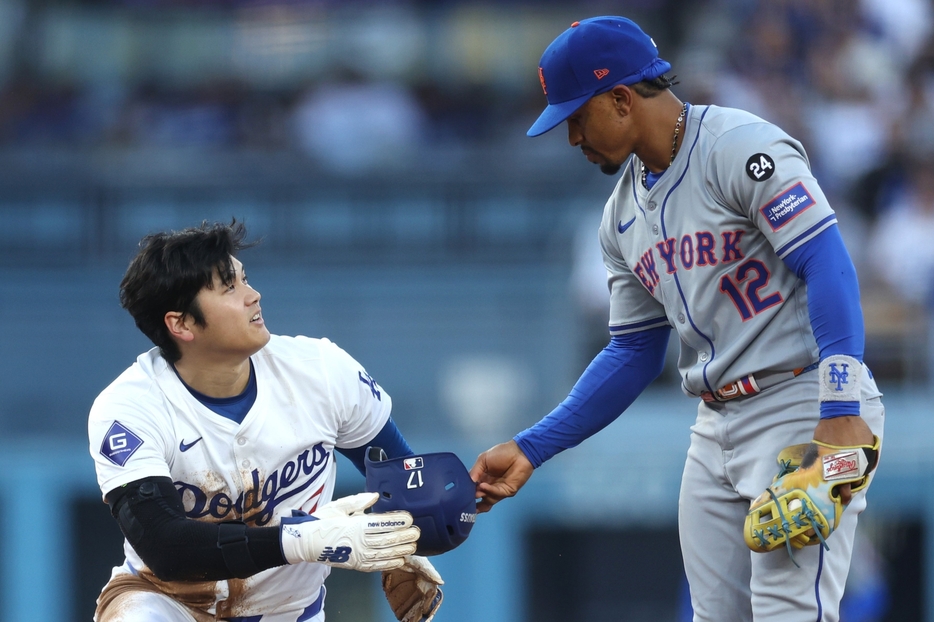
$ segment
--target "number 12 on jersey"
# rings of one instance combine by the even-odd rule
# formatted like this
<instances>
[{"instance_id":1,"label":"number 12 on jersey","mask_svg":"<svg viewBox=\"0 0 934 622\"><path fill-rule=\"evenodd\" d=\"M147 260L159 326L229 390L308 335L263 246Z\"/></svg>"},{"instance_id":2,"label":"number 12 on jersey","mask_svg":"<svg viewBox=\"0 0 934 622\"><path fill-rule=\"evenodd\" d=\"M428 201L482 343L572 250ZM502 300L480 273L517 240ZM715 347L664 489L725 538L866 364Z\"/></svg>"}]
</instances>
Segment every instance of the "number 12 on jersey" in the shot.
<instances>
[{"instance_id":1,"label":"number 12 on jersey","mask_svg":"<svg viewBox=\"0 0 934 622\"><path fill-rule=\"evenodd\" d=\"M781 293L775 292L762 298L759 293L762 288L766 287L771 275L764 263L757 259L750 259L739 266L735 273L735 280L728 275L722 277L720 283L720 291L728 295L731 299L744 322L765 310L783 301ZM744 291L739 290L741 286L749 277L753 277L745 285Z\"/></svg>"}]
</instances>

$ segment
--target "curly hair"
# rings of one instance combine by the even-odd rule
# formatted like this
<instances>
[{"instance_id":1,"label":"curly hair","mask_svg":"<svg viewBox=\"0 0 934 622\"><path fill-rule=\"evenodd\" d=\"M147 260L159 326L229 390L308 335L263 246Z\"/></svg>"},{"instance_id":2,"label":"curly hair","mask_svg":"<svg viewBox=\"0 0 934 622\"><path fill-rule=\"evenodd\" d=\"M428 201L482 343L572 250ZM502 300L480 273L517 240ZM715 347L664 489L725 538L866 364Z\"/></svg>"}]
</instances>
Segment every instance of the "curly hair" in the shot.
<instances>
[{"instance_id":1,"label":"curly hair","mask_svg":"<svg viewBox=\"0 0 934 622\"><path fill-rule=\"evenodd\" d=\"M679 83L673 79L677 76L669 78L666 74L650 80L645 80L631 85L632 89L641 96L645 98L651 98L656 96L675 85Z\"/></svg>"}]
</instances>

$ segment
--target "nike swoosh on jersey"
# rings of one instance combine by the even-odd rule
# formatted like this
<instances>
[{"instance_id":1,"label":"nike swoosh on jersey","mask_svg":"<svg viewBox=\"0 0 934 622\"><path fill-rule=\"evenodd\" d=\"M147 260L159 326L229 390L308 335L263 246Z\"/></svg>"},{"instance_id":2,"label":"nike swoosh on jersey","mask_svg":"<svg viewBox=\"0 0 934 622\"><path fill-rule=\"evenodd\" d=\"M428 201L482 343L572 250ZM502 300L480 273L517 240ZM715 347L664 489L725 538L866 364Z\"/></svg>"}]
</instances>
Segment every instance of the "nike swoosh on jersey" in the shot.
<instances>
[{"instance_id":1,"label":"nike swoosh on jersey","mask_svg":"<svg viewBox=\"0 0 934 622\"><path fill-rule=\"evenodd\" d=\"M621 234L625 232L628 228L632 226L635 220L634 216L630 221L625 224L620 220L617 227L619 233Z\"/></svg>"},{"instance_id":2,"label":"nike swoosh on jersey","mask_svg":"<svg viewBox=\"0 0 934 622\"><path fill-rule=\"evenodd\" d=\"M193 442L186 444L183 439L179 445L180 452L186 452L204 438L200 437Z\"/></svg>"}]
</instances>

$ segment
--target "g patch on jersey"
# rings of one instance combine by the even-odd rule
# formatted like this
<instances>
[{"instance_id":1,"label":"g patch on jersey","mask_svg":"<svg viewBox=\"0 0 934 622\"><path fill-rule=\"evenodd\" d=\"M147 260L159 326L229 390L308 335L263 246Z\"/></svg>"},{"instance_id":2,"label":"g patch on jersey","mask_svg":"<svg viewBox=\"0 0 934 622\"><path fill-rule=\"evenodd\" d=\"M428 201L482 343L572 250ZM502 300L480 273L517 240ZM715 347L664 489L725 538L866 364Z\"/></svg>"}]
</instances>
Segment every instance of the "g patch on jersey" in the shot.
<instances>
[{"instance_id":1,"label":"g patch on jersey","mask_svg":"<svg viewBox=\"0 0 934 622\"><path fill-rule=\"evenodd\" d=\"M791 220L816 203L811 195L804 186L802 181L780 193L760 209L773 231L777 231Z\"/></svg>"},{"instance_id":2,"label":"g patch on jersey","mask_svg":"<svg viewBox=\"0 0 934 622\"><path fill-rule=\"evenodd\" d=\"M767 180L772 177L775 171L775 164L773 159L765 153L757 153L750 157L747 161L745 166L745 170L748 176L754 181L759 182Z\"/></svg>"},{"instance_id":3,"label":"g patch on jersey","mask_svg":"<svg viewBox=\"0 0 934 622\"><path fill-rule=\"evenodd\" d=\"M106 433L99 452L106 458L117 465L123 467L129 459L144 442L141 438L118 421L114 421Z\"/></svg>"}]
</instances>

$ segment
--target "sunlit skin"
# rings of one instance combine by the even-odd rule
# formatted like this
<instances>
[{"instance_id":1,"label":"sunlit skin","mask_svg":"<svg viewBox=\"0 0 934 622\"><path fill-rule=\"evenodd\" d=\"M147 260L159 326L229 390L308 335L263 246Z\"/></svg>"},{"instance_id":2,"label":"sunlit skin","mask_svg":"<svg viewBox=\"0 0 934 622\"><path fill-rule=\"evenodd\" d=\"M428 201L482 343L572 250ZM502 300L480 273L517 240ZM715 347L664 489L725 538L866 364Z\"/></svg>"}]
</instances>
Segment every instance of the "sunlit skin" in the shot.
<instances>
[{"instance_id":1,"label":"sunlit skin","mask_svg":"<svg viewBox=\"0 0 934 622\"><path fill-rule=\"evenodd\" d=\"M668 168L672 150L672 138L683 104L670 90L665 90L650 98L643 97L630 87L623 85L618 85L609 91L591 98L567 119L568 140L571 146L580 148L589 161L599 165L603 173L615 176L631 154L635 153L651 172L660 173ZM680 149L683 134L679 134L676 149Z\"/></svg>"},{"instance_id":2,"label":"sunlit skin","mask_svg":"<svg viewBox=\"0 0 934 622\"><path fill-rule=\"evenodd\" d=\"M239 395L246 388L250 374L249 357L264 347L271 338L263 320L260 304L261 295L249 285L241 261L231 258L235 276L230 285L224 285L219 275L215 273L212 288L204 287L195 298L205 319L204 326L198 326L190 315L173 312L166 313L165 321L170 333L179 345L181 357L174 365L180 376L193 389L211 397L228 397Z\"/></svg>"},{"instance_id":3,"label":"sunlit skin","mask_svg":"<svg viewBox=\"0 0 934 622\"><path fill-rule=\"evenodd\" d=\"M579 147L588 161L597 164L605 175L616 175L631 154L635 154L652 173L667 171L672 154L672 138L683 104L668 89L651 98L645 98L628 86L618 85L609 91L591 98L566 120L570 146ZM495 446L479 455L469 474L477 484L478 512L486 512L504 498L514 496L532 475L534 468L514 440ZM843 416L820 420L814 432L814 440L841 447L873 444L873 433L860 416ZM844 504L848 504L852 496L849 483L836 487ZM675 154L680 150L684 134L680 132L675 147Z\"/></svg>"}]
</instances>

